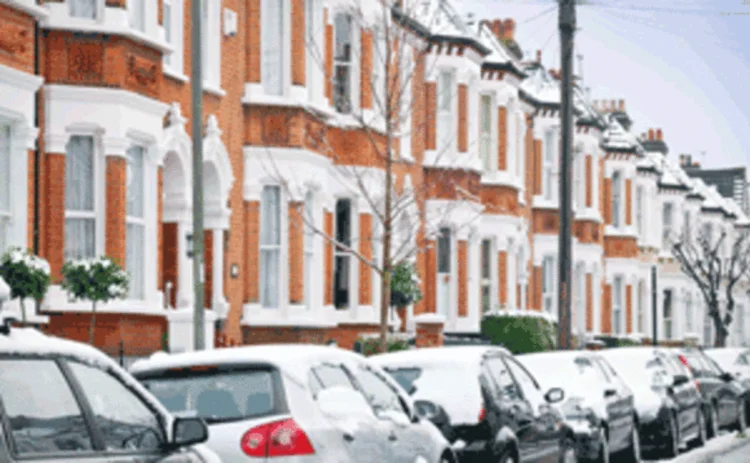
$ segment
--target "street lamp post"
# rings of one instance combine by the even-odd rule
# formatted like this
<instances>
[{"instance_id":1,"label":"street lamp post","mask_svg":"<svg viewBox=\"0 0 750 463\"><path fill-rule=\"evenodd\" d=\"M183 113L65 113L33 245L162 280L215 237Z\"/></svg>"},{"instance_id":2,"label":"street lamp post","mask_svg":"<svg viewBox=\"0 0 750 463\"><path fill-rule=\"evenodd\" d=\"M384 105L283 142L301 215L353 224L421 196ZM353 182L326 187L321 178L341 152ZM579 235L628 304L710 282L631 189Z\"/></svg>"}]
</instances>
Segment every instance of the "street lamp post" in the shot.
<instances>
[{"instance_id":1,"label":"street lamp post","mask_svg":"<svg viewBox=\"0 0 750 463\"><path fill-rule=\"evenodd\" d=\"M203 350L205 346L205 340L203 258L204 254L203 203L203 162L202 103L203 89L202 66L202 5L205 0L191 0L191 69L192 111L191 118L193 146L193 223L192 246L193 270L195 301L193 319L194 350Z\"/></svg>"}]
</instances>

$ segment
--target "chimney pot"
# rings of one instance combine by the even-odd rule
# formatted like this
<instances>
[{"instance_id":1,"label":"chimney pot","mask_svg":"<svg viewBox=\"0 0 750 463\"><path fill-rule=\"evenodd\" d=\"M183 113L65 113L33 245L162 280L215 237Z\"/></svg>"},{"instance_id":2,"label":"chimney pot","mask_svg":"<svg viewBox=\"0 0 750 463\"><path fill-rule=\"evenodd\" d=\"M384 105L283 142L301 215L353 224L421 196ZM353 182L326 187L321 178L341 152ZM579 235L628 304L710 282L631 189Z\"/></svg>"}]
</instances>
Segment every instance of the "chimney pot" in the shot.
<instances>
[{"instance_id":1,"label":"chimney pot","mask_svg":"<svg viewBox=\"0 0 750 463\"><path fill-rule=\"evenodd\" d=\"M654 129L649 129L648 132L648 140L654 140Z\"/></svg>"},{"instance_id":2,"label":"chimney pot","mask_svg":"<svg viewBox=\"0 0 750 463\"><path fill-rule=\"evenodd\" d=\"M619 103L619 110L624 112L625 110L625 102L622 98L618 103Z\"/></svg>"},{"instance_id":3,"label":"chimney pot","mask_svg":"<svg viewBox=\"0 0 750 463\"><path fill-rule=\"evenodd\" d=\"M498 19L494 19L492 23L492 28L493 32L497 39L499 39L499 40L503 38L503 24L502 20Z\"/></svg>"},{"instance_id":4,"label":"chimney pot","mask_svg":"<svg viewBox=\"0 0 750 463\"><path fill-rule=\"evenodd\" d=\"M656 132L656 140L661 141L662 141L663 137L663 134L661 129L657 129Z\"/></svg>"},{"instance_id":5,"label":"chimney pot","mask_svg":"<svg viewBox=\"0 0 750 463\"><path fill-rule=\"evenodd\" d=\"M536 59L537 63L541 63L542 59L542 50L537 50L536 53Z\"/></svg>"},{"instance_id":6,"label":"chimney pot","mask_svg":"<svg viewBox=\"0 0 750 463\"><path fill-rule=\"evenodd\" d=\"M503 37L505 40L512 41L514 38L515 22L511 17L503 22L504 33Z\"/></svg>"},{"instance_id":7,"label":"chimney pot","mask_svg":"<svg viewBox=\"0 0 750 463\"><path fill-rule=\"evenodd\" d=\"M614 112L615 110L616 112L617 103L614 99L610 101L610 110Z\"/></svg>"}]
</instances>

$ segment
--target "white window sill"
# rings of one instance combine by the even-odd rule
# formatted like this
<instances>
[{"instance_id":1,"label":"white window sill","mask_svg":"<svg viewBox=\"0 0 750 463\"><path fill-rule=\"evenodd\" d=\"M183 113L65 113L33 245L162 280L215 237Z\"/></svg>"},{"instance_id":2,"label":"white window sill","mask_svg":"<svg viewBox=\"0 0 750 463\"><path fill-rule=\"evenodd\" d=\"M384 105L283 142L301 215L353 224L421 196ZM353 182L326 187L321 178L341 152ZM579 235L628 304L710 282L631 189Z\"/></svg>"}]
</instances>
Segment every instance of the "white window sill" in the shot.
<instances>
[{"instance_id":1,"label":"white window sill","mask_svg":"<svg viewBox=\"0 0 750 463\"><path fill-rule=\"evenodd\" d=\"M187 75L175 69L165 66L163 68L163 74L168 77L178 81L182 83L188 83L190 79Z\"/></svg>"},{"instance_id":2,"label":"white window sill","mask_svg":"<svg viewBox=\"0 0 750 463\"><path fill-rule=\"evenodd\" d=\"M522 184L520 180L517 176L511 174L506 171L495 170L491 172L483 172L481 180L482 185L491 186L506 186L518 190L522 189Z\"/></svg>"},{"instance_id":3,"label":"white window sill","mask_svg":"<svg viewBox=\"0 0 750 463\"><path fill-rule=\"evenodd\" d=\"M221 98L226 95L226 91L219 87L214 84L210 83L204 81L202 89L204 93L207 93L215 96Z\"/></svg>"},{"instance_id":4,"label":"white window sill","mask_svg":"<svg viewBox=\"0 0 750 463\"><path fill-rule=\"evenodd\" d=\"M628 238L632 238L637 239L637 235L631 226L626 227L622 227L616 228L611 225L606 225L605 230L605 236L616 237Z\"/></svg>"},{"instance_id":5,"label":"white window sill","mask_svg":"<svg viewBox=\"0 0 750 463\"><path fill-rule=\"evenodd\" d=\"M601 223L602 221L602 217L596 209L592 208L586 208L579 212L574 212L574 220L579 221L588 221L592 222Z\"/></svg>"},{"instance_id":6,"label":"white window sill","mask_svg":"<svg viewBox=\"0 0 750 463\"><path fill-rule=\"evenodd\" d=\"M548 199L542 196L534 196L532 200L532 207L536 209L544 209L557 210L559 207L559 201L556 199Z\"/></svg>"}]
</instances>

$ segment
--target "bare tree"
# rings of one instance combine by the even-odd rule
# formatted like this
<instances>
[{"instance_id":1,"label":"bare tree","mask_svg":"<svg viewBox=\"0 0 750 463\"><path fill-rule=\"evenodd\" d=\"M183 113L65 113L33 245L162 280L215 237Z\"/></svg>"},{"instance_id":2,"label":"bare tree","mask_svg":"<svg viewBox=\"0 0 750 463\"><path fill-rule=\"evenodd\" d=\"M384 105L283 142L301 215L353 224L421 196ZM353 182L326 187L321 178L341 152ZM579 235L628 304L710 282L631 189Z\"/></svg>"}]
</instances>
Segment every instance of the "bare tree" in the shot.
<instances>
[{"instance_id":1,"label":"bare tree","mask_svg":"<svg viewBox=\"0 0 750 463\"><path fill-rule=\"evenodd\" d=\"M733 311L735 306L734 291L738 283L748 276L750 268L750 239L746 229L735 228L734 238L730 238L724 231L714 243L709 234L701 233L693 241L685 235L678 241L673 244L673 254L680 264L682 271L694 281L700 290L708 311L708 316L712 319L715 332L715 347L724 347L729 333L728 328L733 320ZM722 314L720 300L723 291L726 303ZM731 246L727 247L724 242L731 239ZM729 254L721 251L728 249Z\"/></svg>"},{"instance_id":2,"label":"bare tree","mask_svg":"<svg viewBox=\"0 0 750 463\"><path fill-rule=\"evenodd\" d=\"M351 30L368 30L374 44L371 55L371 75L361 74L362 86L371 96L371 109L367 112L352 102L346 86L352 81L334 66L332 75L327 75L335 108L353 122L352 127L365 135L361 149L375 154L376 165L361 165L336 149L324 124L306 128L305 138L333 162L334 175L368 205L373 218L373 233L369 240L380 245L380 256L370 258L357 247L362 239L344 242L314 222L310 214L300 211L303 225L335 249L350 255L374 271L380 278L379 294L380 350L386 351L388 338L392 272L398 265L411 261L430 246L439 233L439 226L458 204L473 203L475 215L459 226L468 226L481 214L480 199L472 187L457 180L449 173L464 169L450 155L450 150L445 147L438 148L435 163L444 169L433 169L429 180L408 186L403 180L411 165L421 159L407 159L400 155L399 142L423 135L430 126L434 129L436 121L426 116L415 120L417 106L425 104L426 95L420 92L419 79L429 74L428 59L430 44L420 34L423 28L429 28L437 16L437 11L422 25L414 23L419 2L395 2L388 0L338 0L338 7L347 12ZM296 182L288 177L294 173L281 172L270 151L264 167L288 193ZM425 214L424 201L437 196L453 199L448 206L429 217ZM307 38L307 49L318 65L328 73L321 45ZM349 56L351 66L360 66L359 48L352 46L342 52ZM437 134L436 137L450 137L450 134ZM325 115L318 115L324 123ZM452 89L450 98L456 97Z\"/></svg>"}]
</instances>

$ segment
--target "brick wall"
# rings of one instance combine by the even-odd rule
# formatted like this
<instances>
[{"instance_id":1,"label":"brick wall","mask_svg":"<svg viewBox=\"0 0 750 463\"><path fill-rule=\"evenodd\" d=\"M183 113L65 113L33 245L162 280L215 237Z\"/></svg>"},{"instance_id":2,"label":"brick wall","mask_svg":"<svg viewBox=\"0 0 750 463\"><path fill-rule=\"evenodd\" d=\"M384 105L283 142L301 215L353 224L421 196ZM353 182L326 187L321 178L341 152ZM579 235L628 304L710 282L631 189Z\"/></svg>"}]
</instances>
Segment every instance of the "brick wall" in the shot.
<instances>
[{"instance_id":1,"label":"brick wall","mask_svg":"<svg viewBox=\"0 0 750 463\"><path fill-rule=\"evenodd\" d=\"M586 180L585 185L586 191L585 202L587 207L591 207L593 204L593 164L593 159L591 155L586 155L585 162L585 178Z\"/></svg>"},{"instance_id":2,"label":"brick wall","mask_svg":"<svg viewBox=\"0 0 750 463\"><path fill-rule=\"evenodd\" d=\"M259 222L260 204L258 201L244 202L246 232L244 239L243 249L245 256L243 260L244 266L244 289L243 300L250 303L259 302Z\"/></svg>"},{"instance_id":3,"label":"brick wall","mask_svg":"<svg viewBox=\"0 0 750 463\"><path fill-rule=\"evenodd\" d=\"M498 114L498 170L505 171L507 167L507 144L508 146L507 137L507 108L503 107L498 107Z\"/></svg>"},{"instance_id":4,"label":"brick wall","mask_svg":"<svg viewBox=\"0 0 750 463\"><path fill-rule=\"evenodd\" d=\"M460 317L464 317L468 315L468 291L469 287L468 276L469 269L467 268L468 260L468 245L467 241L461 240L458 243L458 314Z\"/></svg>"},{"instance_id":5,"label":"brick wall","mask_svg":"<svg viewBox=\"0 0 750 463\"><path fill-rule=\"evenodd\" d=\"M602 283L602 287L603 289L601 295L602 299L601 308L601 331L605 334L612 334L612 286Z\"/></svg>"},{"instance_id":6,"label":"brick wall","mask_svg":"<svg viewBox=\"0 0 750 463\"><path fill-rule=\"evenodd\" d=\"M360 236L359 247L359 252L366 260L373 260L372 235L372 227L373 217L369 214L360 214L359 227ZM359 305L368 305L372 303L372 271L371 267L359 260ZM379 288L374 288L375 291L379 291Z\"/></svg>"},{"instance_id":7,"label":"brick wall","mask_svg":"<svg viewBox=\"0 0 750 463\"><path fill-rule=\"evenodd\" d=\"M499 303L503 304L507 303L508 299L507 288L507 251L499 251L498 254L498 260L497 258L498 266L498 285Z\"/></svg>"},{"instance_id":8,"label":"brick wall","mask_svg":"<svg viewBox=\"0 0 750 463\"><path fill-rule=\"evenodd\" d=\"M289 265L289 300L290 304L301 304L304 300L304 286L305 282L304 267L304 221L301 212L302 203L296 202L289 202L289 249L288 253Z\"/></svg>"},{"instance_id":9,"label":"brick wall","mask_svg":"<svg viewBox=\"0 0 750 463\"><path fill-rule=\"evenodd\" d=\"M593 331L594 319L594 312L593 287L593 275L587 272L586 277L586 294L585 298L586 308L586 331Z\"/></svg>"},{"instance_id":10,"label":"brick wall","mask_svg":"<svg viewBox=\"0 0 750 463\"><path fill-rule=\"evenodd\" d=\"M107 204L106 211L105 234L106 238L105 253L121 266L125 267L126 243L126 190L127 160L121 157L109 156L106 159L106 200Z\"/></svg>"},{"instance_id":11,"label":"brick wall","mask_svg":"<svg viewBox=\"0 0 750 463\"><path fill-rule=\"evenodd\" d=\"M626 333L632 333L633 331L633 285L626 285L625 299L626 319Z\"/></svg>"},{"instance_id":12,"label":"brick wall","mask_svg":"<svg viewBox=\"0 0 750 463\"><path fill-rule=\"evenodd\" d=\"M468 129L469 125L468 104L468 86L465 84L459 84L458 89L458 152L468 152Z\"/></svg>"}]
</instances>

